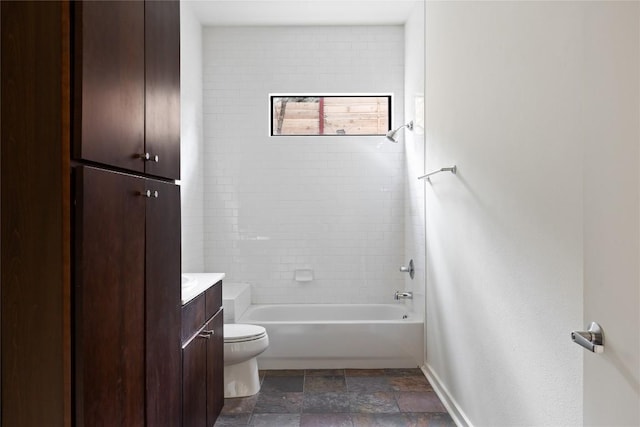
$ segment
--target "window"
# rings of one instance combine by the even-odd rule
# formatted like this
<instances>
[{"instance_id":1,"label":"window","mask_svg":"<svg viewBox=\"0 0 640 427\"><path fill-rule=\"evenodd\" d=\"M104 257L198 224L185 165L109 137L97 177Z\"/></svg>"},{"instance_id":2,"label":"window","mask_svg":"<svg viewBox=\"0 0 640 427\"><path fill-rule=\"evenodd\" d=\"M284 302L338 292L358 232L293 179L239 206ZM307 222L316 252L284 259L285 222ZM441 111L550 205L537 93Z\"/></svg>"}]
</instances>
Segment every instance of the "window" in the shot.
<instances>
[{"instance_id":1,"label":"window","mask_svg":"<svg viewBox=\"0 0 640 427\"><path fill-rule=\"evenodd\" d=\"M303 136L360 135L383 136L390 130L391 116L391 95L376 95L354 96L344 95L316 96L292 95L270 96L271 110L271 136Z\"/></svg>"}]
</instances>

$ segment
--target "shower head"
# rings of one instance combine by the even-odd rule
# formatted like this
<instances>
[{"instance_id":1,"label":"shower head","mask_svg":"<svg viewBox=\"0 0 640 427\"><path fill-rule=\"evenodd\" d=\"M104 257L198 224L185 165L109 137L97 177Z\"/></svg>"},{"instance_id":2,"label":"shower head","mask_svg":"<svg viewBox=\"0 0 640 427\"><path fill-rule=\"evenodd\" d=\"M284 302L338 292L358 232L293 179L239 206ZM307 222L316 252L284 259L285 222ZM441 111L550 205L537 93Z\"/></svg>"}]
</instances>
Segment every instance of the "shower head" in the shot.
<instances>
[{"instance_id":1,"label":"shower head","mask_svg":"<svg viewBox=\"0 0 640 427\"><path fill-rule=\"evenodd\" d=\"M414 129L413 128L413 121L411 121L406 124L399 127L393 130L391 130L386 134L386 138L390 141L394 143L398 143L397 135L400 130L405 127L406 127L410 130Z\"/></svg>"}]
</instances>

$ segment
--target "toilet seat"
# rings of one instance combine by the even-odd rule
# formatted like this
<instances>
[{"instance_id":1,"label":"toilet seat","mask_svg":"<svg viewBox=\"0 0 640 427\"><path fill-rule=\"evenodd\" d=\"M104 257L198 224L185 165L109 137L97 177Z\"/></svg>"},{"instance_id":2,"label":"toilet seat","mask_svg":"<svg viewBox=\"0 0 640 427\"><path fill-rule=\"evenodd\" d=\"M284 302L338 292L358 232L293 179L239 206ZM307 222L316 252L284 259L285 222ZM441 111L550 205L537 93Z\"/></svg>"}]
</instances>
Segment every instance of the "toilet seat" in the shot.
<instances>
[{"instance_id":1,"label":"toilet seat","mask_svg":"<svg viewBox=\"0 0 640 427\"><path fill-rule=\"evenodd\" d=\"M225 343L235 343L251 341L260 339L266 336L266 328L257 325L245 324L224 324L224 330L223 334Z\"/></svg>"}]
</instances>

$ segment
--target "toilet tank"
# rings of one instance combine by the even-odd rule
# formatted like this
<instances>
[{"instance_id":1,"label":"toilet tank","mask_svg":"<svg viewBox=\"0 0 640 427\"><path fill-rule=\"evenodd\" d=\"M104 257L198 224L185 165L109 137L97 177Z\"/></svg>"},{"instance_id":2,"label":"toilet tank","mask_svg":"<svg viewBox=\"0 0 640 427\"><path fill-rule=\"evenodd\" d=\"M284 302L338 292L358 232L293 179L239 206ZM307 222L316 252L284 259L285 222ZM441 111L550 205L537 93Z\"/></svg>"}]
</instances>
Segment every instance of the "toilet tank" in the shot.
<instances>
[{"instance_id":1,"label":"toilet tank","mask_svg":"<svg viewBox=\"0 0 640 427\"><path fill-rule=\"evenodd\" d=\"M224 316L224 323L235 323L251 304L251 288L249 284L245 283L231 283L223 282L222 289Z\"/></svg>"}]
</instances>

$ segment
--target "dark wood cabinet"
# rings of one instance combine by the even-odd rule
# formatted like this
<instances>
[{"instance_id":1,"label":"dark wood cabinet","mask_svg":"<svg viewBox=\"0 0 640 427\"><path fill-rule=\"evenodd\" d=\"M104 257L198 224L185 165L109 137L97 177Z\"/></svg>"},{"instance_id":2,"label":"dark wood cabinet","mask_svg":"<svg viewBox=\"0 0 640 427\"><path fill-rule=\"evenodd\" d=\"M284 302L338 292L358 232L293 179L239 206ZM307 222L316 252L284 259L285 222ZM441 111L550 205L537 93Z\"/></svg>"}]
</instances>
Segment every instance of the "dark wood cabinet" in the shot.
<instances>
[{"instance_id":1,"label":"dark wood cabinet","mask_svg":"<svg viewBox=\"0 0 640 427\"><path fill-rule=\"evenodd\" d=\"M183 427L209 427L213 426L224 405L223 360L224 343L223 332L222 288L222 282L218 282L213 286L183 307L182 312L183 366Z\"/></svg>"},{"instance_id":2,"label":"dark wood cabinet","mask_svg":"<svg viewBox=\"0 0 640 427\"><path fill-rule=\"evenodd\" d=\"M77 158L138 172L145 172L145 163L140 157L145 151L145 34L144 23L145 3L140 1L81 1L73 3L73 11L74 125L73 155Z\"/></svg>"},{"instance_id":3,"label":"dark wood cabinet","mask_svg":"<svg viewBox=\"0 0 640 427\"><path fill-rule=\"evenodd\" d=\"M211 338L208 333L204 333L206 324L205 307L205 297L201 295L191 301L182 308L182 347L183 379L182 388L183 410L183 427L206 426L207 397L207 340Z\"/></svg>"},{"instance_id":4,"label":"dark wood cabinet","mask_svg":"<svg viewBox=\"0 0 640 427\"><path fill-rule=\"evenodd\" d=\"M144 305L145 301L144 285L145 277L145 198L140 196L145 189L144 179L91 168L79 167L76 173L76 235L75 292L75 357L76 421L79 426L110 425L144 425L145 415Z\"/></svg>"},{"instance_id":5,"label":"dark wood cabinet","mask_svg":"<svg viewBox=\"0 0 640 427\"><path fill-rule=\"evenodd\" d=\"M70 386L70 371L71 367L69 322L70 314L70 217L69 130L65 123L69 112L60 108L68 101L61 77L69 44L60 36L65 30L65 2L18 2L0 1L1 31L0 92L2 96L1 118L0 177L0 226L1 390L0 426L67 426L71 417Z\"/></svg>"},{"instance_id":6,"label":"dark wood cabinet","mask_svg":"<svg viewBox=\"0 0 640 427\"><path fill-rule=\"evenodd\" d=\"M0 283L1 329L0 426L180 426L182 422L182 372L180 274L180 188L172 181L179 178L179 2L63 1L38 2L2 1L0 5L0 34L2 62L0 77L2 98L0 168ZM159 162L142 161L141 154L157 149Z\"/></svg>"},{"instance_id":7,"label":"dark wood cabinet","mask_svg":"<svg viewBox=\"0 0 640 427\"><path fill-rule=\"evenodd\" d=\"M153 158L145 163L145 172L152 175L178 179L180 175L179 149L180 131L180 43L179 1L147 1L145 5L145 97L146 101L145 118L145 149ZM157 155L158 161L154 161Z\"/></svg>"},{"instance_id":8,"label":"dark wood cabinet","mask_svg":"<svg viewBox=\"0 0 640 427\"><path fill-rule=\"evenodd\" d=\"M204 338L196 336L194 339L187 343L183 350L183 427L200 426L204 427L206 424L206 395L207 379L206 375L207 367L207 343Z\"/></svg>"},{"instance_id":9,"label":"dark wood cabinet","mask_svg":"<svg viewBox=\"0 0 640 427\"><path fill-rule=\"evenodd\" d=\"M147 198L146 221L146 251L145 302L146 360L147 426L180 426L181 410L181 342L180 338L181 306L181 256L181 229L180 194L178 185L148 179L146 190L151 191L151 197Z\"/></svg>"},{"instance_id":10,"label":"dark wood cabinet","mask_svg":"<svg viewBox=\"0 0 640 427\"><path fill-rule=\"evenodd\" d=\"M76 169L76 229L75 298L76 418L78 425L179 425L181 413L180 397L181 377L180 320L180 211L179 188L174 184L79 165Z\"/></svg>"},{"instance_id":11,"label":"dark wood cabinet","mask_svg":"<svg viewBox=\"0 0 640 427\"><path fill-rule=\"evenodd\" d=\"M180 94L179 1L166 1L91 1L74 3L74 124L73 154L75 158L146 174L179 180Z\"/></svg>"},{"instance_id":12,"label":"dark wood cabinet","mask_svg":"<svg viewBox=\"0 0 640 427\"><path fill-rule=\"evenodd\" d=\"M206 324L205 329L214 331L214 333L207 342L207 409L206 411L207 427L210 427L214 425L224 405L224 357L223 314L222 309Z\"/></svg>"}]
</instances>

